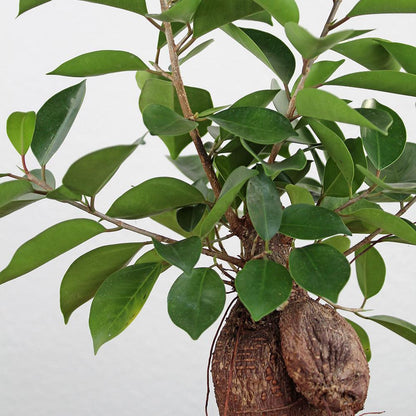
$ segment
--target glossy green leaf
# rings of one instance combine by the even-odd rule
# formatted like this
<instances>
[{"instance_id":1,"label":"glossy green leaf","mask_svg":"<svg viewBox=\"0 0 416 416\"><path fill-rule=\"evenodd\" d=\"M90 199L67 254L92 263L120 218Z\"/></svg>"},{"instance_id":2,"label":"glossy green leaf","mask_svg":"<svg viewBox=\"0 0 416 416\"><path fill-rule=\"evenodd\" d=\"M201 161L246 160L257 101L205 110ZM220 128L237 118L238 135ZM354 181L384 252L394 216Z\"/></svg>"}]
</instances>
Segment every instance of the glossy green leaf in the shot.
<instances>
[{"instance_id":1,"label":"glossy green leaf","mask_svg":"<svg viewBox=\"0 0 416 416\"><path fill-rule=\"evenodd\" d=\"M196 237L190 237L190 238L171 244L163 244L154 239L153 242L155 249L160 256L169 263L179 268L188 274L191 274L192 270L198 261L202 250L202 244L200 238Z\"/></svg>"},{"instance_id":2,"label":"glossy green leaf","mask_svg":"<svg viewBox=\"0 0 416 416\"><path fill-rule=\"evenodd\" d=\"M232 105L233 108L240 107L266 107L273 99L276 95L279 90L271 89L267 90L262 90L256 91L245 96L241 98Z\"/></svg>"},{"instance_id":3,"label":"glossy green leaf","mask_svg":"<svg viewBox=\"0 0 416 416\"><path fill-rule=\"evenodd\" d=\"M19 3L19 14L17 15L20 15L25 12L31 9L48 2L52 0L20 0Z\"/></svg>"},{"instance_id":4,"label":"glossy green leaf","mask_svg":"<svg viewBox=\"0 0 416 416\"><path fill-rule=\"evenodd\" d=\"M283 216L279 232L294 238L315 240L337 234L346 234L351 235L351 233L336 213L325 208L314 206L307 204L295 204L288 207L283 210Z\"/></svg>"},{"instance_id":5,"label":"glossy green leaf","mask_svg":"<svg viewBox=\"0 0 416 416\"><path fill-rule=\"evenodd\" d=\"M407 142L402 154L397 160L386 168L382 169L381 176L385 182L390 183L404 183L408 182L412 183L416 182L416 165L414 162L416 159L416 143Z\"/></svg>"},{"instance_id":6,"label":"glossy green leaf","mask_svg":"<svg viewBox=\"0 0 416 416\"><path fill-rule=\"evenodd\" d=\"M173 209L151 216L150 218L160 224L182 236L186 238L193 236L198 236L201 224L199 223L196 228L191 232L185 231L179 224L177 218L177 209Z\"/></svg>"},{"instance_id":7,"label":"glossy green leaf","mask_svg":"<svg viewBox=\"0 0 416 416\"><path fill-rule=\"evenodd\" d=\"M357 277L361 291L366 299L368 299L376 295L382 288L384 284L386 272L386 267L383 259L377 250L373 247L364 246L354 254L358 257L355 261Z\"/></svg>"},{"instance_id":8,"label":"glossy green leaf","mask_svg":"<svg viewBox=\"0 0 416 416\"><path fill-rule=\"evenodd\" d=\"M414 228L401 218L395 216L382 210L371 208L363 208L351 213L354 217L362 220L369 224L370 224L377 228L381 228L384 232L393 234L412 244L416 244L416 231Z\"/></svg>"},{"instance_id":9,"label":"glossy green leaf","mask_svg":"<svg viewBox=\"0 0 416 416\"><path fill-rule=\"evenodd\" d=\"M165 271L171 267L172 266L161 257L160 256L155 249L151 249L145 253L136 260L135 264L156 263L160 264L161 266L161 273Z\"/></svg>"},{"instance_id":10,"label":"glossy green leaf","mask_svg":"<svg viewBox=\"0 0 416 416\"><path fill-rule=\"evenodd\" d=\"M113 203L108 212L107 215L118 218L133 219L143 218L184 206L192 205L204 202L204 197L196 188L178 179L166 177L161 177L148 180L134 187L122 195Z\"/></svg>"},{"instance_id":11,"label":"glossy green leaf","mask_svg":"<svg viewBox=\"0 0 416 416\"><path fill-rule=\"evenodd\" d=\"M253 14L262 10L262 8L251 0L229 0L225 2L222 0L202 0L202 1L195 14L194 19L194 36L199 37L209 32L226 24Z\"/></svg>"},{"instance_id":12,"label":"glossy green leaf","mask_svg":"<svg viewBox=\"0 0 416 416\"><path fill-rule=\"evenodd\" d=\"M86 89L85 84L85 80L81 83L68 88L56 94L45 103L37 113L36 125L31 147L34 154L41 165L45 165L60 147L67 135L78 113L84 98Z\"/></svg>"},{"instance_id":13,"label":"glossy green leaf","mask_svg":"<svg viewBox=\"0 0 416 416\"><path fill-rule=\"evenodd\" d=\"M285 188L289 196L290 200L292 204L302 204L315 205L313 198L310 192L306 189L302 187L296 185L288 184Z\"/></svg>"},{"instance_id":14,"label":"glossy green leaf","mask_svg":"<svg viewBox=\"0 0 416 416\"><path fill-rule=\"evenodd\" d=\"M187 23L191 22L195 12L200 4L202 0L181 0L176 2L167 10L160 14L152 14L148 15L148 16L161 21L168 22L178 22Z\"/></svg>"},{"instance_id":15,"label":"glossy green leaf","mask_svg":"<svg viewBox=\"0 0 416 416\"><path fill-rule=\"evenodd\" d=\"M248 181L246 195L246 203L250 218L256 231L263 240L268 241L278 232L281 223L283 211L282 205L280 199L279 193L273 181L262 172L258 175L253 177Z\"/></svg>"},{"instance_id":16,"label":"glossy green leaf","mask_svg":"<svg viewBox=\"0 0 416 416\"><path fill-rule=\"evenodd\" d=\"M380 45L388 51L398 62L403 68L407 72L414 74L416 74L416 47L414 46L401 43L394 42L390 42L385 40L377 39Z\"/></svg>"},{"instance_id":17,"label":"glossy green leaf","mask_svg":"<svg viewBox=\"0 0 416 416\"><path fill-rule=\"evenodd\" d=\"M185 119L185 118L169 108L158 104L148 104L143 111L143 121L150 133L150 134L163 136L164 135L175 136L187 133L195 129L199 125L194 121Z\"/></svg>"},{"instance_id":18,"label":"glossy green leaf","mask_svg":"<svg viewBox=\"0 0 416 416\"><path fill-rule=\"evenodd\" d=\"M362 65L370 70L400 70L400 65L379 41L375 38L364 38L362 39L354 40L349 42L345 42L334 46L332 49L337 52Z\"/></svg>"},{"instance_id":19,"label":"glossy green leaf","mask_svg":"<svg viewBox=\"0 0 416 416\"><path fill-rule=\"evenodd\" d=\"M175 166L179 171L194 182L203 179L207 181L206 175L201 163L201 161L198 155L188 155L186 156L181 156L175 159L168 158Z\"/></svg>"},{"instance_id":20,"label":"glossy green leaf","mask_svg":"<svg viewBox=\"0 0 416 416\"><path fill-rule=\"evenodd\" d=\"M114 7L133 12L143 15L147 14L146 0L80 0L85 1Z\"/></svg>"},{"instance_id":21,"label":"glossy green leaf","mask_svg":"<svg viewBox=\"0 0 416 416\"><path fill-rule=\"evenodd\" d=\"M300 115L324 120L340 122L367 127L378 131L383 134L387 134L387 129L384 124L381 126L376 125L358 112L350 107L341 99L325 91L311 88L305 88L298 93L296 102L297 110Z\"/></svg>"},{"instance_id":22,"label":"glossy green leaf","mask_svg":"<svg viewBox=\"0 0 416 416\"><path fill-rule=\"evenodd\" d=\"M171 288L168 295L168 312L170 317L174 324L184 330L195 340L218 318L225 304L225 290L223 282L217 273L211 269L207 268L198 268L193 270L191 274L185 274L180 275Z\"/></svg>"},{"instance_id":23,"label":"glossy green leaf","mask_svg":"<svg viewBox=\"0 0 416 416\"><path fill-rule=\"evenodd\" d=\"M346 61L344 59L339 61L322 61L314 63L311 68L304 84L304 88L315 87L322 84ZM294 91L298 84L301 77L299 77L292 89Z\"/></svg>"},{"instance_id":24,"label":"glossy green leaf","mask_svg":"<svg viewBox=\"0 0 416 416\"><path fill-rule=\"evenodd\" d=\"M105 231L105 228L100 224L94 221L86 219L72 219L57 224L47 229L22 245L15 253L9 264L4 270L0 272L0 283L3 283L25 274L33 270L69 250L79 245L85 241Z\"/></svg>"},{"instance_id":25,"label":"glossy green leaf","mask_svg":"<svg viewBox=\"0 0 416 416\"><path fill-rule=\"evenodd\" d=\"M406 339L416 345L416 326L404 320L390 316L382 315L377 315L375 316L370 316L367 318L387 328Z\"/></svg>"},{"instance_id":26,"label":"glossy green leaf","mask_svg":"<svg viewBox=\"0 0 416 416\"><path fill-rule=\"evenodd\" d=\"M194 48L186 55L183 57L179 59L179 64L181 65L189 60L203 51L210 45L214 42L214 39L210 39L206 41L205 41L198 45Z\"/></svg>"},{"instance_id":27,"label":"glossy green leaf","mask_svg":"<svg viewBox=\"0 0 416 416\"><path fill-rule=\"evenodd\" d=\"M292 136L298 135L293 129L288 119L279 113L269 109L254 107L238 107L226 110L209 117L208 118L215 122L223 128L233 134L255 143L266 144L272 144L280 142Z\"/></svg>"},{"instance_id":28,"label":"glossy green leaf","mask_svg":"<svg viewBox=\"0 0 416 416\"><path fill-rule=\"evenodd\" d=\"M62 185L61 186L49 192L46 196L46 198L55 200L60 201L81 201L82 199L82 195L78 193L74 192Z\"/></svg>"},{"instance_id":29,"label":"glossy green leaf","mask_svg":"<svg viewBox=\"0 0 416 416\"><path fill-rule=\"evenodd\" d=\"M299 22L299 11L296 2L293 0L253 0L258 4L264 9L272 15L279 23L283 25L288 22Z\"/></svg>"},{"instance_id":30,"label":"glossy green leaf","mask_svg":"<svg viewBox=\"0 0 416 416\"><path fill-rule=\"evenodd\" d=\"M294 22L289 22L285 24L285 29L286 35L292 44L300 53L304 59L311 59L317 56L341 42L347 39L362 35L368 31L362 30L347 30L334 33L322 38L317 38L305 29Z\"/></svg>"},{"instance_id":31,"label":"glossy green leaf","mask_svg":"<svg viewBox=\"0 0 416 416\"><path fill-rule=\"evenodd\" d=\"M20 155L24 155L29 148L32 141L33 136L35 128L36 118L36 112L14 112L8 117L6 131L7 129L7 134L11 142L16 150Z\"/></svg>"},{"instance_id":32,"label":"glossy green leaf","mask_svg":"<svg viewBox=\"0 0 416 416\"><path fill-rule=\"evenodd\" d=\"M274 179L280 172L289 171L300 171L304 169L308 163L303 150L299 149L294 155L286 158L281 161L270 164L263 162L262 164L266 174Z\"/></svg>"},{"instance_id":33,"label":"glossy green leaf","mask_svg":"<svg viewBox=\"0 0 416 416\"><path fill-rule=\"evenodd\" d=\"M120 145L98 150L83 157L72 164L63 178L63 185L74 192L89 196L94 196L103 188L114 175L120 166L129 155L137 148L137 144L131 145Z\"/></svg>"},{"instance_id":34,"label":"glossy green leaf","mask_svg":"<svg viewBox=\"0 0 416 416\"><path fill-rule=\"evenodd\" d=\"M240 300L248 310L254 321L258 321L273 311L288 299L292 289L292 279L287 269L281 265L269 260L251 260L245 264L244 268L238 273L235 282L236 289Z\"/></svg>"},{"instance_id":35,"label":"glossy green leaf","mask_svg":"<svg viewBox=\"0 0 416 416\"><path fill-rule=\"evenodd\" d=\"M352 87L374 90L389 92L403 95L416 96L416 75L403 72L388 70L378 70L374 71L358 72L345 75L332 80L326 83L326 85L332 85Z\"/></svg>"},{"instance_id":36,"label":"glossy green leaf","mask_svg":"<svg viewBox=\"0 0 416 416\"><path fill-rule=\"evenodd\" d=\"M406 129L403 122L396 112L373 99L364 101L363 107L373 109L381 110L387 112L391 117L393 121L387 135L383 135L376 131L370 129L364 128L361 129L361 134L363 139L363 143L370 160L375 167L380 170L385 168L391 164L399 158L403 151L406 143Z\"/></svg>"},{"instance_id":37,"label":"glossy green leaf","mask_svg":"<svg viewBox=\"0 0 416 416\"><path fill-rule=\"evenodd\" d=\"M134 320L144 305L161 271L161 265L157 263L145 263L130 266L115 272L106 279L99 288L93 300L91 307L89 321L89 325L93 341L95 354L102 345L118 335Z\"/></svg>"},{"instance_id":38,"label":"glossy green leaf","mask_svg":"<svg viewBox=\"0 0 416 416\"><path fill-rule=\"evenodd\" d=\"M206 206L202 204L197 205L188 207L180 208L176 213L176 218L178 223L184 230L188 232L192 232L201 220L206 210Z\"/></svg>"},{"instance_id":39,"label":"glossy green leaf","mask_svg":"<svg viewBox=\"0 0 416 416\"><path fill-rule=\"evenodd\" d=\"M209 233L216 223L219 221L238 194L240 190L247 181L258 174L258 172L247 168L243 166L240 166L231 173L225 182L220 195L217 201L203 221L201 227L200 235L204 236Z\"/></svg>"},{"instance_id":40,"label":"glossy green leaf","mask_svg":"<svg viewBox=\"0 0 416 416\"><path fill-rule=\"evenodd\" d=\"M147 69L147 67L140 58L128 52L116 50L101 50L80 55L67 61L48 74L49 75L58 75L76 77L85 77L102 75L110 73L128 71L143 71Z\"/></svg>"},{"instance_id":41,"label":"glossy green leaf","mask_svg":"<svg viewBox=\"0 0 416 416\"><path fill-rule=\"evenodd\" d=\"M242 20L258 22L265 23L272 26L273 24L271 15L266 11L265 10L261 10L261 11L251 14L242 18Z\"/></svg>"},{"instance_id":42,"label":"glossy green leaf","mask_svg":"<svg viewBox=\"0 0 416 416\"><path fill-rule=\"evenodd\" d=\"M6 206L10 203L22 196L33 192L33 187L28 181L24 180L15 180L11 181L0 183L0 214Z\"/></svg>"},{"instance_id":43,"label":"glossy green leaf","mask_svg":"<svg viewBox=\"0 0 416 416\"><path fill-rule=\"evenodd\" d=\"M292 250L289 259L289 265L290 273L297 284L309 291L317 295L328 299L333 302L337 302L339 294L349 279L350 273L350 267L348 262L344 255L335 248L325 244L315 244Z\"/></svg>"},{"instance_id":44,"label":"glossy green leaf","mask_svg":"<svg viewBox=\"0 0 416 416\"><path fill-rule=\"evenodd\" d=\"M344 236L334 236L329 238L322 241L321 242L322 244L326 244L331 246L338 250L341 253L343 253L350 248L350 241L348 237Z\"/></svg>"},{"instance_id":45,"label":"glossy green leaf","mask_svg":"<svg viewBox=\"0 0 416 416\"><path fill-rule=\"evenodd\" d=\"M416 13L416 3L412 0L397 0L393 2L388 0L360 0L355 6L348 14L349 17L370 14L397 13Z\"/></svg>"},{"instance_id":46,"label":"glossy green leaf","mask_svg":"<svg viewBox=\"0 0 416 416\"><path fill-rule=\"evenodd\" d=\"M368 335L364 329L360 326L354 322L349 320L349 319L344 318L352 327L354 329L358 336L362 345L367 361L371 361L371 352L370 341Z\"/></svg>"},{"instance_id":47,"label":"glossy green leaf","mask_svg":"<svg viewBox=\"0 0 416 416\"><path fill-rule=\"evenodd\" d=\"M73 262L65 274L60 287L60 305L64 318L66 324L71 314L80 306L92 298L95 294L100 286L108 276L126 266L135 254L143 247L143 243L126 243L103 246L95 249L83 255Z\"/></svg>"}]
</instances>

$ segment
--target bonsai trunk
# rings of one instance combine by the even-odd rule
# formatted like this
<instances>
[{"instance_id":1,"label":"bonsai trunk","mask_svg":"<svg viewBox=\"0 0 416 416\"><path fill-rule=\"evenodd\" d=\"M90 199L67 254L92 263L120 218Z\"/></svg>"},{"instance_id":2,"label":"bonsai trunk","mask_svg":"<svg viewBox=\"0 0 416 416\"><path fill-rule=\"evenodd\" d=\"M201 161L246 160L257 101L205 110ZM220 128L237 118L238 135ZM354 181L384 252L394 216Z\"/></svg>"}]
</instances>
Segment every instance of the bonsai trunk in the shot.
<instances>
[{"instance_id":1,"label":"bonsai trunk","mask_svg":"<svg viewBox=\"0 0 416 416\"><path fill-rule=\"evenodd\" d=\"M288 303L281 311L275 311L258 322L254 322L245 307L238 301L231 311L217 341L212 362L212 373L217 404L221 416L317 416L321 415L352 416L362 409L367 393L369 378L368 365L359 339L352 327L333 309L309 298L306 292L295 285ZM271 253L268 257L287 267L292 239L278 234L270 242ZM255 239L249 220L245 219L244 235L242 239L246 253L261 253L264 249L264 243Z\"/></svg>"}]
</instances>

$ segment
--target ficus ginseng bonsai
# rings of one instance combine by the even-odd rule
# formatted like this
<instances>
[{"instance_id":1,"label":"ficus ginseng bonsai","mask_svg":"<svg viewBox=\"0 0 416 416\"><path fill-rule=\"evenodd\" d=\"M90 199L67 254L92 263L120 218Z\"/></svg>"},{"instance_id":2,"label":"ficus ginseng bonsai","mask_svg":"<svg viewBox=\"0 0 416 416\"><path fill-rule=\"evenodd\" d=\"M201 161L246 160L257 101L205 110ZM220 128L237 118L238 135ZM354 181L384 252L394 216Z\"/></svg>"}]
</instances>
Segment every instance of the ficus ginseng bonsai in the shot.
<instances>
[{"instance_id":1,"label":"ficus ginseng bonsai","mask_svg":"<svg viewBox=\"0 0 416 416\"><path fill-rule=\"evenodd\" d=\"M396 317L368 314L365 303L382 289L386 271L376 244L416 244L416 226L405 215L416 200L416 173L412 162L416 154L416 144L406 142L406 129L398 114L382 102L369 98L359 108L325 90L325 85L367 89L416 96L416 47L370 36L369 31L337 28L347 22L352 26L355 16L385 13L416 13L415 0L359 0L341 20L336 15L342 0L330 1L327 20L318 38L299 25L299 11L295 0L160 0L160 13L149 14L145 0L84 0L127 10L140 15L155 27L156 58L148 64L129 52L114 50L95 51L73 58L59 66L49 74L83 78L121 71L135 71L140 92L139 105L147 130L166 144L172 162L190 181L158 176L120 192L107 212L101 210L95 198L121 165L144 140L100 149L72 163L58 187L47 165L64 140L81 106L86 88L85 80L55 94L36 112L15 112L7 119L7 135L21 158L21 171L0 174L0 216L4 216L44 198L71 205L90 216L68 220L52 226L19 247L7 267L0 272L0 284L27 273L94 236L109 231L130 230L138 241L100 246L75 260L62 279L60 303L65 322L78 307L93 298L89 322L95 351L124 330L139 313L160 274L173 265L183 271L170 289L167 301L171 320L196 340L223 312L227 292L233 297L212 356L212 375L220 415L353 415L363 408L369 381L368 361L370 354L368 335L358 324L340 317L338 310L378 323L416 344L416 326ZM215 107L208 90L184 85L179 66L206 48L212 41L199 39L218 27L267 65L279 79L267 90L256 91L222 107ZM364 301L357 307L338 305L338 296L348 280L353 262ZM177 240L138 227L130 221L149 217L178 234ZM344 59L355 61L365 68L358 72L342 74ZM51 0L20 0L20 14ZM347 139L338 123L355 125L357 137ZM272 23L283 25L287 41L277 39ZM212 259L212 267L195 267L201 254ZM25 154L31 149L40 166L27 166ZM235 253L226 248L230 239L240 240L241 250ZM329 49L344 57L335 62L322 58ZM261 29L243 27L248 20L264 23ZM161 54L168 54L171 66L161 68ZM303 61L301 72L296 74L296 58ZM180 155L184 149L194 148L193 154ZM352 246L348 236L359 235ZM138 254L146 246L151 250Z\"/></svg>"}]
</instances>

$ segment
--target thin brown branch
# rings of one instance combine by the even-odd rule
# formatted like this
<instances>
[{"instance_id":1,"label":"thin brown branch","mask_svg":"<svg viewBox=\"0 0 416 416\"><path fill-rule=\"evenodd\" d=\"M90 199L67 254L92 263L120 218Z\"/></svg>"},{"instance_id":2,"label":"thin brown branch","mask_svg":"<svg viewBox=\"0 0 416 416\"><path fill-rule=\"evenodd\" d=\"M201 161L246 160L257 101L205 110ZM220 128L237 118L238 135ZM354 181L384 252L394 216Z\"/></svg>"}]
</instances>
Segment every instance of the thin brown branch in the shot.
<instances>
[{"instance_id":1,"label":"thin brown branch","mask_svg":"<svg viewBox=\"0 0 416 416\"><path fill-rule=\"evenodd\" d=\"M330 31L338 27L350 19L350 17L349 16L345 16L345 17L334 23L329 26L329 31Z\"/></svg>"},{"instance_id":2,"label":"thin brown branch","mask_svg":"<svg viewBox=\"0 0 416 416\"><path fill-rule=\"evenodd\" d=\"M345 307L332 302L324 297L321 297L324 301L330 305L335 309L346 311L350 312L355 313L365 312L366 310L359 308Z\"/></svg>"},{"instance_id":3,"label":"thin brown branch","mask_svg":"<svg viewBox=\"0 0 416 416\"><path fill-rule=\"evenodd\" d=\"M375 185L370 186L368 189L357 196L351 199L339 207L333 211L337 213L352 205L358 201L364 198L370 194L377 186L377 185L373 184Z\"/></svg>"},{"instance_id":4,"label":"thin brown branch","mask_svg":"<svg viewBox=\"0 0 416 416\"><path fill-rule=\"evenodd\" d=\"M164 32L164 30L163 26L160 25L151 18L146 16L146 19L154 26L160 31Z\"/></svg>"},{"instance_id":5,"label":"thin brown branch","mask_svg":"<svg viewBox=\"0 0 416 416\"><path fill-rule=\"evenodd\" d=\"M178 56L180 55L188 49L197 39L198 38L192 37L190 40L179 49L178 50Z\"/></svg>"},{"instance_id":6,"label":"thin brown branch","mask_svg":"<svg viewBox=\"0 0 416 416\"><path fill-rule=\"evenodd\" d=\"M192 28L188 22L187 27L188 30L187 33L184 37L175 47L175 49L179 56L179 52L178 52L181 48L187 41L191 36L192 36L193 32Z\"/></svg>"}]
</instances>

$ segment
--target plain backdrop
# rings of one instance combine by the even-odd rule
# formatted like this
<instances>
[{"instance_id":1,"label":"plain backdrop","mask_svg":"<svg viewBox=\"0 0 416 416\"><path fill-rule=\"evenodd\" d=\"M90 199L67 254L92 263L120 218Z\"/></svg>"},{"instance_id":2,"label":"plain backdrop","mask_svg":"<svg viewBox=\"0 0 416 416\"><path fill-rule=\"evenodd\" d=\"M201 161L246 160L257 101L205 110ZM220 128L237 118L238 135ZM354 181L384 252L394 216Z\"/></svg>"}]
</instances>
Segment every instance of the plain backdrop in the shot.
<instances>
[{"instance_id":1,"label":"plain backdrop","mask_svg":"<svg viewBox=\"0 0 416 416\"><path fill-rule=\"evenodd\" d=\"M99 245L143 239L131 233L119 232L97 237L29 274L0 286L0 416L59 416L202 415L206 389L206 367L210 343L218 323L214 325L195 342L184 332L171 324L166 308L166 294L180 271L174 268L161 276L141 313L125 332L107 344L94 356L88 328L89 303L76 311L65 327L59 308L59 288L61 278L74 259ZM63 62L82 53L103 49L119 49L135 53L144 61L154 60L157 32L143 17L113 8L75 0L54 0L15 19L19 0L7 0L0 3L0 172L17 172L18 156L6 138L5 127L7 116L14 111L37 111L46 100L59 91L81 80L44 75ZM72 162L88 152L111 145L131 143L145 132L137 104L139 91L132 72L92 78L87 81L87 94L81 110L64 144L48 165L59 182ZM205 52L184 65L183 74L186 84L211 90L215 106L229 104L250 92L269 87L273 73L221 31L217 30L202 39L215 38L215 42ZM368 332L372 342L371 381L366 412L385 411L387 416L408 416L414 414L416 385L416 353L414 345L374 323L359 322ZM387 263L386 283L381 294L367 303L378 314L388 314L415 322L415 252L413 246L388 244L379 248ZM43 201L0 219L0 269L4 268L20 245L46 228L61 221L83 215L74 208L49 201ZM149 177L168 175L183 178L166 159L167 150L157 137L148 137L145 142L127 161L97 199L98 208L105 211L116 197ZM370 35L410 43L415 39L414 15L381 15L360 17L346 24L345 28L378 28ZM361 90L345 92L336 86L333 91L359 105L364 98L374 97L399 112L408 127L408 139L414 141L416 131L414 98ZM318 36L332 4L331 0L297 0L301 10L301 24ZM347 306L359 306L361 297L353 274L339 302ZM147 219L133 222L172 237L174 235ZM342 18L356 1L346 0L339 14ZM282 27L275 22L274 35L285 39ZM158 12L158 1L148 1L150 11ZM218 415L212 396L209 415ZM348 127L351 137L358 135L358 128ZM29 167L36 168L34 157L28 156ZM342 59L338 54L328 53L327 59ZM352 71L363 68L350 63L346 68ZM167 67L166 54L161 61ZM407 215L414 220L414 210ZM245 26L260 27L246 22Z\"/></svg>"}]
</instances>

